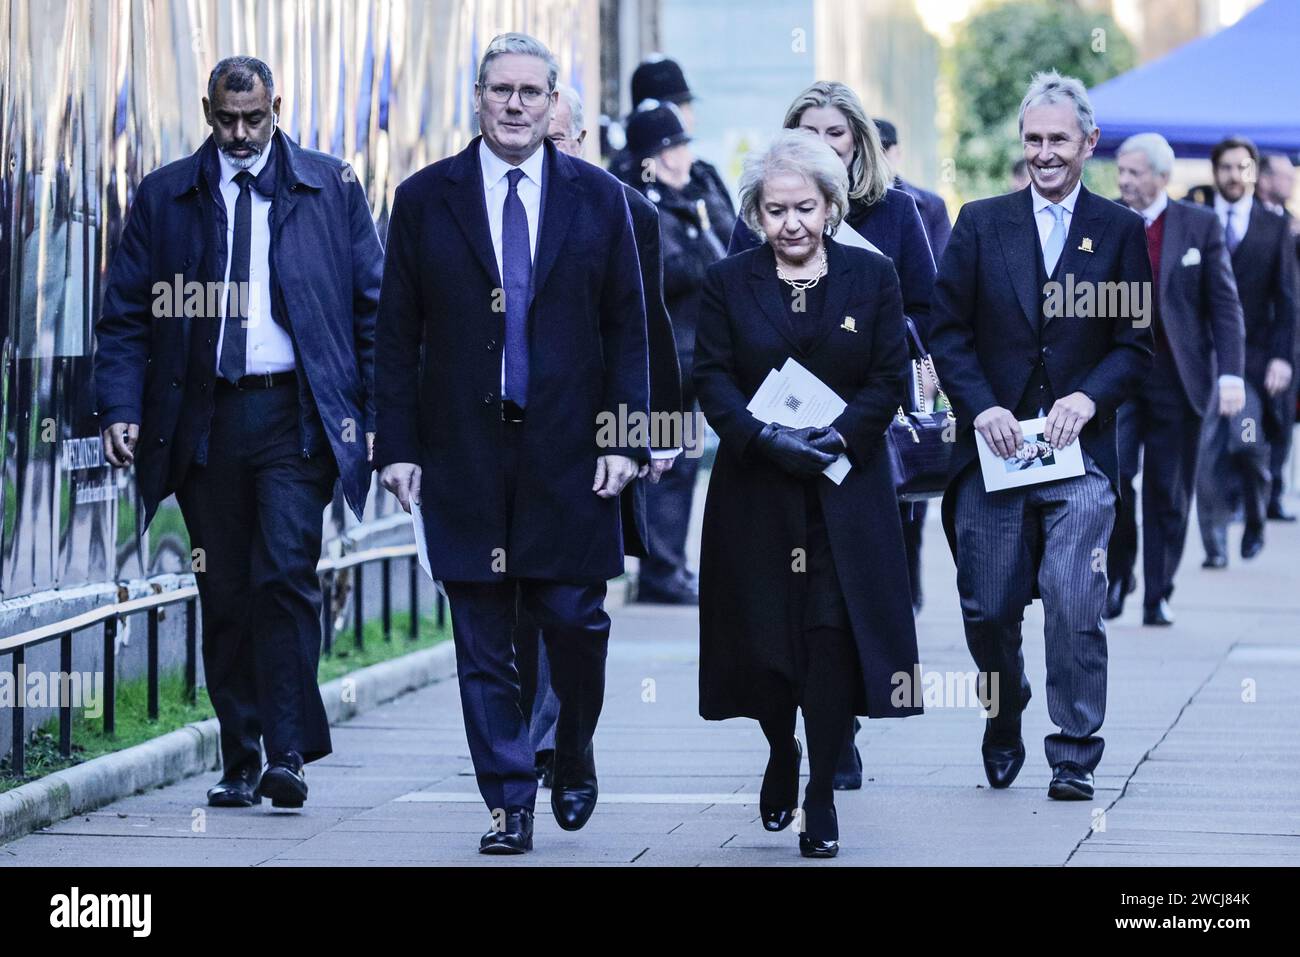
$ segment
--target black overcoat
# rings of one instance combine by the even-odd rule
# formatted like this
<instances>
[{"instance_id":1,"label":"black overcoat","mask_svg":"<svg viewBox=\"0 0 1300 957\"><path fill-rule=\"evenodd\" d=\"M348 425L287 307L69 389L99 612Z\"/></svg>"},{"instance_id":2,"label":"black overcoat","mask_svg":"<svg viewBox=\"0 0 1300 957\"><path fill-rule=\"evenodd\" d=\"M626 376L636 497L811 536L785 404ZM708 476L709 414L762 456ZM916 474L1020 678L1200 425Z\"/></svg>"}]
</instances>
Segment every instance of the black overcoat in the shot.
<instances>
[{"instance_id":1,"label":"black overcoat","mask_svg":"<svg viewBox=\"0 0 1300 957\"><path fill-rule=\"evenodd\" d=\"M646 318L637 248L623 184L594 165L566 156L545 139L541 211L533 268L529 326L530 385L526 418L522 430L514 498L506 502L505 441L500 395L505 319L484 196L478 136L462 152L419 170L397 188L390 222L377 327L375 468L404 461L422 466L421 503L434 579L456 581L497 581L505 577L593 583L616 577L624 570L619 498L601 499L591 490L598 456L618 453L649 462L647 437L624 432L629 444L600 445L602 415L649 421L649 393Z\"/></svg>"},{"instance_id":2,"label":"black overcoat","mask_svg":"<svg viewBox=\"0 0 1300 957\"><path fill-rule=\"evenodd\" d=\"M885 256L827 240L828 276L821 331L807 352L796 343L771 247L765 244L712 265L707 272L697 327L694 379L702 411L721 439L705 506L700 574L700 714L707 719L764 715L765 703L755 698L756 674L770 670L793 677L799 621L797 550L805 546L806 508L803 483L764 459L750 444L763 425L745 407L769 372L792 356L849 403L833 424L848 444L852 468L840 486L819 475L815 480L862 667L863 687L855 712L876 717L898 717L921 712L911 701L893 701L898 673L913 678L918 658L900 519L884 446L884 429L904 398L907 364L900 285L892 263Z\"/></svg>"}]
</instances>

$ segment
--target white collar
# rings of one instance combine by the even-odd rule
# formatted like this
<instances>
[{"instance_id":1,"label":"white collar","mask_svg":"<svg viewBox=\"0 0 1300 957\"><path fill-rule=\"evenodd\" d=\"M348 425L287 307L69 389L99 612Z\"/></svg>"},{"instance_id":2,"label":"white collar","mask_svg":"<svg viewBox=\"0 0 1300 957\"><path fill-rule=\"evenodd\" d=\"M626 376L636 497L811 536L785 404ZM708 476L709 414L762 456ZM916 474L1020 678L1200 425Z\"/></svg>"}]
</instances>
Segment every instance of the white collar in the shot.
<instances>
[{"instance_id":1,"label":"white collar","mask_svg":"<svg viewBox=\"0 0 1300 957\"><path fill-rule=\"evenodd\" d=\"M541 183L544 155L544 141L540 143L531 155L516 167L497 156L488 146L485 140L481 140L479 154L484 186L487 190L493 188L511 169L520 168L526 177L540 187Z\"/></svg>"},{"instance_id":2,"label":"white collar","mask_svg":"<svg viewBox=\"0 0 1300 957\"><path fill-rule=\"evenodd\" d=\"M1215 213L1223 217L1229 209L1240 219L1248 219L1253 205L1253 193L1248 192L1239 200L1234 203L1230 203L1216 190L1214 204Z\"/></svg>"},{"instance_id":3,"label":"white collar","mask_svg":"<svg viewBox=\"0 0 1300 957\"><path fill-rule=\"evenodd\" d=\"M218 149L218 154L220 165L222 186L228 185L243 168L237 167L229 160L225 153ZM251 166L246 168L255 178L264 169L268 161L274 145L274 136L266 147Z\"/></svg>"},{"instance_id":4,"label":"white collar","mask_svg":"<svg viewBox=\"0 0 1300 957\"><path fill-rule=\"evenodd\" d=\"M1166 209L1169 201L1167 191L1161 190L1154 202L1140 213L1143 217L1147 226L1152 225Z\"/></svg>"},{"instance_id":5,"label":"white collar","mask_svg":"<svg viewBox=\"0 0 1300 957\"><path fill-rule=\"evenodd\" d=\"M1071 192L1058 205L1062 206L1072 216L1081 190L1082 180L1081 177ZM1030 188L1033 201L1033 211L1035 216L1052 203L1040 195L1031 183Z\"/></svg>"}]
</instances>

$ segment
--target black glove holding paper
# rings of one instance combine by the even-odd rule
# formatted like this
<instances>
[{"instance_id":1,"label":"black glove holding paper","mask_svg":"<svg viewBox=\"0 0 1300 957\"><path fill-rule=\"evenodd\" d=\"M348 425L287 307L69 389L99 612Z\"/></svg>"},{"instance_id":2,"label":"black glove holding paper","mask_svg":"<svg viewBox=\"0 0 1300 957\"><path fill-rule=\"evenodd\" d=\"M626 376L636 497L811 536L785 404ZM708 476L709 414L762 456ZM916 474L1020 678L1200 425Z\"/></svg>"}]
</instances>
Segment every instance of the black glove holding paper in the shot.
<instances>
[{"instance_id":1,"label":"black glove holding paper","mask_svg":"<svg viewBox=\"0 0 1300 957\"><path fill-rule=\"evenodd\" d=\"M826 442L828 433L833 431L826 427L793 429L769 422L753 440L758 451L788 474L801 478L811 477L820 473L836 459L837 455L817 448L813 442Z\"/></svg>"}]
</instances>

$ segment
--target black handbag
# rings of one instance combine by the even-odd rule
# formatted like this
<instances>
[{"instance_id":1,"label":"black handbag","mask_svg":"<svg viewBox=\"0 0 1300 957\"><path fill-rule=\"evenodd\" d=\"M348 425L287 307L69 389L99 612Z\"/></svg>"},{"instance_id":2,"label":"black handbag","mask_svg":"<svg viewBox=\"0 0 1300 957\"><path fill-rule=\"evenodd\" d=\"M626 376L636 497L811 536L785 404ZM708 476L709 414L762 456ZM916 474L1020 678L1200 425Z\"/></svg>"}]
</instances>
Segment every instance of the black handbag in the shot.
<instances>
[{"instance_id":1,"label":"black handbag","mask_svg":"<svg viewBox=\"0 0 1300 957\"><path fill-rule=\"evenodd\" d=\"M910 408L899 407L885 434L891 473L900 502L922 501L942 496L947 483L949 466L956 438L956 419L940 383L931 358L925 349L911 320L907 319L910 358ZM933 403L928 396L927 383L933 383L935 398Z\"/></svg>"}]
</instances>

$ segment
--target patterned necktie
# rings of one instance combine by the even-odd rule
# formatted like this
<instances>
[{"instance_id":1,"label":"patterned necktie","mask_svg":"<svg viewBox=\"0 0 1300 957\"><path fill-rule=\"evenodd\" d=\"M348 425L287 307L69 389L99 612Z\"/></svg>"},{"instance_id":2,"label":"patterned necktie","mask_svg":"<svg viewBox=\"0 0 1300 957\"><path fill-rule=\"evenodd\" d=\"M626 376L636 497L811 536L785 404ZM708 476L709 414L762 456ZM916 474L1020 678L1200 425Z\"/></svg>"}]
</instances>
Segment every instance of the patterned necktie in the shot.
<instances>
[{"instance_id":1,"label":"patterned necktie","mask_svg":"<svg viewBox=\"0 0 1300 957\"><path fill-rule=\"evenodd\" d=\"M233 178L239 186L239 193L235 206L234 238L232 243L228 285L226 292L226 312L219 366L220 376L233 383L245 374L247 347L247 325L251 252L251 201L250 186L254 177L248 170L242 170Z\"/></svg>"},{"instance_id":2,"label":"patterned necktie","mask_svg":"<svg viewBox=\"0 0 1300 957\"><path fill-rule=\"evenodd\" d=\"M1230 254L1234 253L1239 244L1241 239L1234 225L1233 209L1230 206L1227 211L1225 234L1225 241Z\"/></svg>"},{"instance_id":3,"label":"patterned necktie","mask_svg":"<svg viewBox=\"0 0 1300 957\"><path fill-rule=\"evenodd\" d=\"M521 407L526 407L529 374L527 321L532 267L527 216L517 190L519 181L525 174L517 167L506 174L509 186L502 213L502 275L505 299L506 344L505 357L505 396Z\"/></svg>"},{"instance_id":4,"label":"patterned necktie","mask_svg":"<svg viewBox=\"0 0 1300 957\"><path fill-rule=\"evenodd\" d=\"M1052 275L1065 245L1066 233L1063 220L1064 208L1057 204L1049 204L1046 208L1054 219L1053 227L1047 238L1043 248L1044 262L1048 276Z\"/></svg>"}]
</instances>

